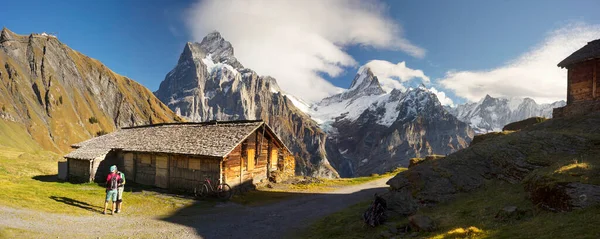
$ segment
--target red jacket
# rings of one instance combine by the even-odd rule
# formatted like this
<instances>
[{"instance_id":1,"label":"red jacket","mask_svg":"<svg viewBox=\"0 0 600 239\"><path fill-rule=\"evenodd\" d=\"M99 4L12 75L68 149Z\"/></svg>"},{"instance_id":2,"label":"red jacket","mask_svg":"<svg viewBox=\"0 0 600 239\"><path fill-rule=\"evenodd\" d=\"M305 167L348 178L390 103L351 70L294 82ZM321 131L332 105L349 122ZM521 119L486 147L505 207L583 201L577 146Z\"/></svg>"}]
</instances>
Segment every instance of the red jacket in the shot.
<instances>
[{"instance_id":1,"label":"red jacket","mask_svg":"<svg viewBox=\"0 0 600 239\"><path fill-rule=\"evenodd\" d=\"M112 172L108 174L106 181L106 185L108 190L111 190L111 181L113 177L116 177L117 183L120 184L121 179L120 175L114 172Z\"/></svg>"}]
</instances>

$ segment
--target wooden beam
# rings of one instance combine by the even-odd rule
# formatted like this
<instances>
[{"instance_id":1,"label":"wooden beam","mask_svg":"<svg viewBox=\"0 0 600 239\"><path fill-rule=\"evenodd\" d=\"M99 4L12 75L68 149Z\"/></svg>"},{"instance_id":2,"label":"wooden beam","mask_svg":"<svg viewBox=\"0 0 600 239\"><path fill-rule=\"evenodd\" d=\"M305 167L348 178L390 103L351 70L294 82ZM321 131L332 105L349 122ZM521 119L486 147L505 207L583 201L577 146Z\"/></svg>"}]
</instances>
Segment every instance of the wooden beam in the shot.
<instances>
[{"instance_id":1,"label":"wooden beam","mask_svg":"<svg viewBox=\"0 0 600 239\"><path fill-rule=\"evenodd\" d=\"M596 93L597 71L597 64L598 60L597 59L595 63L594 61L594 66L593 79L592 96L595 101L596 98Z\"/></svg>"}]
</instances>

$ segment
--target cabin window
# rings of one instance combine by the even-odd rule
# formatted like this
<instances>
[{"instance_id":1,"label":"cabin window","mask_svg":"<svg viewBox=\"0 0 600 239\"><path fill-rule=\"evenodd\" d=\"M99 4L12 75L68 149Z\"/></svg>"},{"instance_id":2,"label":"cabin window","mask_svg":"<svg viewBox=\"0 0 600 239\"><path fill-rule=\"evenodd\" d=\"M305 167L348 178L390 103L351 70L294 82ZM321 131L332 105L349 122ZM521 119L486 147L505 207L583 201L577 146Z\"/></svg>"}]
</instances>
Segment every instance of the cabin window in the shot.
<instances>
[{"instance_id":1,"label":"cabin window","mask_svg":"<svg viewBox=\"0 0 600 239\"><path fill-rule=\"evenodd\" d=\"M189 168L191 169L200 170L201 168L201 160L199 159L191 158L189 161Z\"/></svg>"},{"instance_id":2,"label":"cabin window","mask_svg":"<svg viewBox=\"0 0 600 239\"><path fill-rule=\"evenodd\" d=\"M138 156L140 156L140 162L143 164L151 164L151 159L150 155L146 154L142 154Z\"/></svg>"}]
</instances>

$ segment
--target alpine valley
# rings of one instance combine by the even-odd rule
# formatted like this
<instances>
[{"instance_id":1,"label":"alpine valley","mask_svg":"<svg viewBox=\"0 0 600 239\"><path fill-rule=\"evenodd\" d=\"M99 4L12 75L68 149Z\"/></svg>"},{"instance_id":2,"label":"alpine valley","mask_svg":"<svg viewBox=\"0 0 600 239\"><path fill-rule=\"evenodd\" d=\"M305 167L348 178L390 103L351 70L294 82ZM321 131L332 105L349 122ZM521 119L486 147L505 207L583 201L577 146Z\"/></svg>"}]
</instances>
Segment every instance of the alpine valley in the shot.
<instances>
[{"instance_id":1,"label":"alpine valley","mask_svg":"<svg viewBox=\"0 0 600 239\"><path fill-rule=\"evenodd\" d=\"M401 166L407 166L411 158L437 154L446 155L467 147L475 134L500 130L505 124L533 116L549 116L553 107L563 106L564 102L540 105L529 99L509 99L486 97L479 102L465 104L452 108L441 104L435 93L423 86L401 90L384 90L377 77L369 67L361 67L354 78L350 88L316 102L306 104L300 96L292 96L279 88L276 79L262 75L246 67L235 58L233 46L217 32L210 33L199 43L187 42L177 63L154 93L132 80L113 72L101 63L69 48L52 35L44 34L19 35L3 28L0 38L0 132L3 136L0 145L19 148L27 145L60 153L66 152L71 144L127 126L179 121L242 120L264 119L296 155L296 170L298 174L323 178L353 177L387 172Z\"/></svg>"}]
</instances>

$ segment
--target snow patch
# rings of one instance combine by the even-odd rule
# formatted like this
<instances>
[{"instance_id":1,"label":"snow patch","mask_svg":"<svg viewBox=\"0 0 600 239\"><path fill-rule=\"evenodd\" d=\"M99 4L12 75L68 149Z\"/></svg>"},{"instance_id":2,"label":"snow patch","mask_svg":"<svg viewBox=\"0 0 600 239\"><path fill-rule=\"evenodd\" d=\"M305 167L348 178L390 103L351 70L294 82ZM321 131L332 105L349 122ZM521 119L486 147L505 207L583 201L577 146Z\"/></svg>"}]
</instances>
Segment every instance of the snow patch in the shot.
<instances>
[{"instance_id":1,"label":"snow patch","mask_svg":"<svg viewBox=\"0 0 600 239\"><path fill-rule=\"evenodd\" d=\"M203 57L202 62L206 65L208 74L211 75L215 72L222 72L223 70L227 70L233 73L234 75L235 76L240 74L239 72L230 65L223 63L219 62L215 63L212 59L212 58L211 54L208 54L204 59ZM229 81L233 79L228 79L225 81Z\"/></svg>"}]
</instances>

